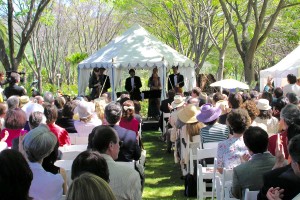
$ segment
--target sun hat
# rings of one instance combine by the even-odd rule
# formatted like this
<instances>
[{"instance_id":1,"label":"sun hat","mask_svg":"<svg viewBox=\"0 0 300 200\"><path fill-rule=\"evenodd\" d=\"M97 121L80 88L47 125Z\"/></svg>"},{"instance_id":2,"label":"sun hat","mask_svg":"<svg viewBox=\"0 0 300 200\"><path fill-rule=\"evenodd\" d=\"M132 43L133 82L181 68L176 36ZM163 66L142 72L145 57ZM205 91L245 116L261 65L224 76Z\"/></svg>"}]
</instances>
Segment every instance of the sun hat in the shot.
<instances>
[{"instance_id":1,"label":"sun hat","mask_svg":"<svg viewBox=\"0 0 300 200\"><path fill-rule=\"evenodd\" d=\"M174 100L171 104L172 108L182 107L180 106L184 105L185 101L184 102L185 98L184 98L180 95L175 95Z\"/></svg>"},{"instance_id":2,"label":"sun hat","mask_svg":"<svg viewBox=\"0 0 300 200\"><path fill-rule=\"evenodd\" d=\"M29 103L25 105L22 108L22 109L26 114L27 121L29 121L29 116L30 118L31 113L36 112L40 112L44 113L44 107L41 105L37 103Z\"/></svg>"},{"instance_id":3,"label":"sun hat","mask_svg":"<svg viewBox=\"0 0 300 200\"><path fill-rule=\"evenodd\" d=\"M195 106L196 105L190 104L188 105L178 112L178 117L180 120L181 121L185 123L194 123L199 121L197 119L196 116L199 112L199 109Z\"/></svg>"},{"instance_id":4,"label":"sun hat","mask_svg":"<svg viewBox=\"0 0 300 200\"><path fill-rule=\"evenodd\" d=\"M259 99L257 103L257 108L260 110L270 110L271 108L270 104L269 106L269 101L266 99Z\"/></svg>"},{"instance_id":5,"label":"sun hat","mask_svg":"<svg viewBox=\"0 0 300 200\"><path fill-rule=\"evenodd\" d=\"M196 116L197 120L204 123L213 121L215 120L221 115L222 111L219 107L213 107L213 105L209 103L202 105L202 107L200 113Z\"/></svg>"},{"instance_id":6,"label":"sun hat","mask_svg":"<svg viewBox=\"0 0 300 200\"><path fill-rule=\"evenodd\" d=\"M26 104L30 101L29 96L24 96L26 95L22 96L19 98L20 107L24 106Z\"/></svg>"},{"instance_id":7,"label":"sun hat","mask_svg":"<svg viewBox=\"0 0 300 200\"><path fill-rule=\"evenodd\" d=\"M95 109L95 105L93 103L84 101L80 101L76 108L75 107L74 113L78 113L80 119L84 119L88 117L94 113Z\"/></svg>"}]
</instances>

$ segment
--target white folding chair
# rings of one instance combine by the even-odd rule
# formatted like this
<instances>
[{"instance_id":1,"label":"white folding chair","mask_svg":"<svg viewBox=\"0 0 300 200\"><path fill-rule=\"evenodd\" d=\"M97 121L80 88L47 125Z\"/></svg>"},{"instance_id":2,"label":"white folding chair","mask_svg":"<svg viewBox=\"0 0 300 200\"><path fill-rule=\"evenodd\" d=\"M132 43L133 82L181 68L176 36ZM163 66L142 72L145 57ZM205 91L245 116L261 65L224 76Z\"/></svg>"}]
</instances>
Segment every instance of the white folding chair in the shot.
<instances>
[{"instance_id":1,"label":"white folding chair","mask_svg":"<svg viewBox=\"0 0 300 200\"><path fill-rule=\"evenodd\" d=\"M256 200L257 198L257 193L258 195L259 191L250 191L249 188L246 188L245 191L245 195L244 200Z\"/></svg>"},{"instance_id":2,"label":"white folding chair","mask_svg":"<svg viewBox=\"0 0 300 200\"><path fill-rule=\"evenodd\" d=\"M66 199L66 195L62 195L61 200L65 200Z\"/></svg>"},{"instance_id":3,"label":"white folding chair","mask_svg":"<svg viewBox=\"0 0 300 200\"><path fill-rule=\"evenodd\" d=\"M74 144L79 145L87 145L88 143L88 136L77 136L76 139L76 143Z\"/></svg>"},{"instance_id":4,"label":"white folding chair","mask_svg":"<svg viewBox=\"0 0 300 200\"><path fill-rule=\"evenodd\" d=\"M62 152L62 158L60 159L65 160L73 160L82 152L80 151L64 151L66 152Z\"/></svg>"},{"instance_id":5,"label":"white folding chair","mask_svg":"<svg viewBox=\"0 0 300 200\"><path fill-rule=\"evenodd\" d=\"M69 133L70 141L72 145L75 145L76 143L76 137L79 135L76 133Z\"/></svg>"},{"instance_id":6,"label":"white folding chair","mask_svg":"<svg viewBox=\"0 0 300 200\"><path fill-rule=\"evenodd\" d=\"M199 142L188 142L189 146L189 167L188 165L189 172L190 174L194 174L194 160L197 160L197 150L199 146Z\"/></svg>"},{"instance_id":7,"label":"white folding chair","mask_svg":"<svg viewBox=\"0 0 300 200\"><path fill-rule=\"evenodd\" d=\"M165 118L170 118L170 113L164 113L163 111L163 127L162 136L166 133L167 129L166 127L167 123L165 120Z\"/></svg>"},{"instance_id":8,"label":"white folding chair","mask_svg":"<svg viewBox=\"0 0 300 200\"><path fill-rule=\"evenodd\" d=\"M232 184L233 174L233 169L225 169L224 167L222 176L222 180L221 183L222 181L221 198L223 200L237 200L236 198L232 197L230 197L230 192Z\"/></svg>"},{"instance_id":9,"label":"white folding chair","mask_svg":"<svg viewBox=\"0 0 300 200\"><path fill-rule=\"evenodd\" d=\"M198 200L202 200L204 198L209 197L213 194L210 193L212 192L206 191L206 183L202 180L205 179L213 179L213 175L214 175L213 171L214 171L212 167L203 167L201 163L200 165L200 161L203 159L209 158L213 158L217 156L217 150L216 148L212 149L199 149L198 147L197 152L197 198Z\"/></svg>"},{"instance_id":10,"label":"white folding chair","mask_svg":"<svg viewBox=\"0 0 300 200\"><path fill-rule=\"evenodd\" d=\"M203 148L205 149L209 149L218 148L218 143L220 142L210 142L206 143L203 143Z\"/></svg>"},{"instance_id":11,"label":"white folding chair","mask_svg":"<svg viewBox=\"0 0 300 200\"><path fill-rule=\"evenodd\" d=\"M66 170L71 170L73 162L73 160L58 160L53 164L56 166L62 168Z\"/></svg>"},{"instance_id":12,"label":"white folding chair","mask_svg":"<svg viewBox=\"0 0 300 200\"><path fill-rule=\"evenodd\" d=\"M79 145L66 145L62 147L59 147L59 150L63 151L61 152L72 151L79 151L81 152L87 150L87 144L83 144Z\"/></svg>"}]
</instances>

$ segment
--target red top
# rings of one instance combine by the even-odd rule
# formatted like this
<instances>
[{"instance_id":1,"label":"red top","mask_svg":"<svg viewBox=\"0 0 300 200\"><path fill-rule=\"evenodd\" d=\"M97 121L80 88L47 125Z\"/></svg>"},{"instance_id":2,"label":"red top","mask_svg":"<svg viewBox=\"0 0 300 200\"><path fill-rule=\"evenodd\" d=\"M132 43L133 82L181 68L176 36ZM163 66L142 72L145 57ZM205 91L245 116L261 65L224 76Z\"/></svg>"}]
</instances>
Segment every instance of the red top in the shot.
<instances>
[{"instance_id":1,"label":"red top","mask_svg":"<svg viewBox=\"0 0 300 200\"><path fill-rule=\"evenodd\" d=\"M134 118L130 121L127 120L123 118L122 117L119 124L121 128L122 127L126 129L131 130L135 132L136 132L136 135L138 138L139 124L138 120Z\"/></svg>"},{"instance_id":2,"label":"red top","mask_svg":"<svg viewBox=\"0 0 300 200\"><path fill-rule=\"evenodd\" d=\"M70 139L67 131L63 128L62 128L54 123L52 124L48 124L48 126L51 132L55 134L58 139L59 144L60 146L64 146L65 144L70 145L71 145Z\"/></svg>"},{"instance_id":3,"label":"red top","mask_svg":"<svg viewBox=\"0 0 300 200\"><path fill-rule=\"evenodd\" d=\"M269 139L268 150L271 154L275 156L275 152L277 141L277 134L270 136ZM285 159L288 159L289 156L287 148L288 141L287 136L287 131L285 131L287 130L283 131L279 134L282 136L282 143L284 150L285 155Z\"/></svg>"},{"instance_id":4,"label":"red top","mask_svg":"<svg viewBox=\"0 0 300 200\"><path fill-rule=\"evenodd\" d=\"M3 142L6 142L8 146L8 147L12 147L12 143L13 139L14 139L20 136L21 135L23 135L27 133L27 131L22 129L10 129L6 128L2 130L0 134L0 137L1 139L5 137L5 131L7 130L9 135L8 136L6 140Z\"/></svg>"}]
</instances>

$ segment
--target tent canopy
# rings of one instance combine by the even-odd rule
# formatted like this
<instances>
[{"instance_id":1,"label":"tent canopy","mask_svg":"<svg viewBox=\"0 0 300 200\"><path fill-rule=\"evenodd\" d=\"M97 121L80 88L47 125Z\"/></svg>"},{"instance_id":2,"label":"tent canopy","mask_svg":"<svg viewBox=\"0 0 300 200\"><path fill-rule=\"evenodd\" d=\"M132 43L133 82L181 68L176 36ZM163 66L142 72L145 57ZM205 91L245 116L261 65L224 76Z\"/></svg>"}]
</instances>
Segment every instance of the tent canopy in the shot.
<instances>
[{"instance_id":1,"label":"tent canopy","mask_svg":"<svg viewBox=\"0 0 300 200\"><path fill-rule=\"evenodd\" d=\"M299 46L274 66L267 69L263 70L260 71L260 91L262 91L267 82L268 77L269 77L273 78L275 87L281 87L288 83L286 78L288 74L294 74L297 78L300 74L300 69L299 71L300 65L300 44Z\"/></svg>"},{"instance_id":2,"label":"tent canopy","mask_svg":"<svg viewBox=\"0 0 300 200\"><path fill-rule=\"evenodd\" d=\"M104 47L83 61L78 66L78 89L79 95L84 95L92 69L96 67L103 67L107 69L106 73L110 76L112 91L112 98L116 99L115 95L117 88L122 88L121 83L121 74L122 70L131 68L140 69L152 69L158 66L159 74L163 86L162 91L162 96L165 96L165 87L167 84L167 69L174 65L179 67L179 72L185 76L185 90L191 90L192 87L196 85L196 80L194 67L195 65L193 61L192 61L169 46L163 43L156 38L139 25L135 25L124 33L110 42Z\"/></svg>"}]
</instances>

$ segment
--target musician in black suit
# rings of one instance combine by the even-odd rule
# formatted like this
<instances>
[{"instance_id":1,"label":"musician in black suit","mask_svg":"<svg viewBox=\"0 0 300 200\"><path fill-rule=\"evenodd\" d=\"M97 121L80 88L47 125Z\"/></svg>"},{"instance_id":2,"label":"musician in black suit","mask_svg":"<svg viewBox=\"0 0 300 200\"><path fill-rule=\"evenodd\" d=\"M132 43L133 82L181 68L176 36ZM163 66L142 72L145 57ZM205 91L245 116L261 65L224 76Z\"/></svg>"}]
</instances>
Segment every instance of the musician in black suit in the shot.
<instances>
[{"instance_id":1,"label":"musician in black suit","mask_svg":"<svg viewBox=\"0 0 300 200\"><path fill-rule=\"evenodd\" d=\"M173 72L173 74L169 75L168 80L168 91L173 89L175 92L176 93L183 93L183 90L182 89L184 85L184 79L183 75L181 75L178 71L178 66L172 66Z\"/></svg>"},{"instance_id":2,"label":"musician in black suit","mask_svg":"<svg viewBox=\"0 0 300 200\"><path fill-rule=\"evenodd\" d=\"M140 89L142 86L142 84L140 78L141 77L135 76L135 71L134 69L130 69L129 71L130 77L127 78L125 84L125 88L130 94L131 101L132 100L136 100L140 101L141 99L141 94Z\"/></svg>"},{"instance_id":3,"label":"musician in black suit","mask_svg":"<svg viewBox=\"0 0 300 200\"><path fill-rule=\"evenodd\" d=\"M101 67L99 68L97 67L93 69L93 72L89 80L89 88L92 88L92 91L90 95L91 99L93 100L97 98L102 94L107 92L107 90L111 87L110 84L110 77L104 74L105 68Z\"/></svg>"}]
</instances>

